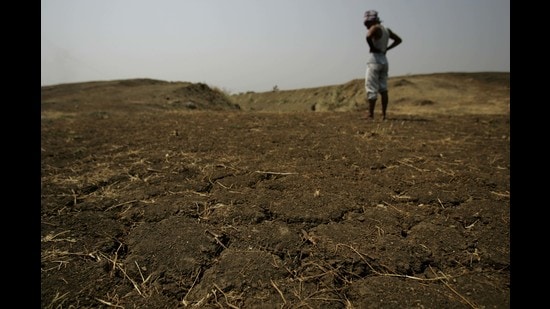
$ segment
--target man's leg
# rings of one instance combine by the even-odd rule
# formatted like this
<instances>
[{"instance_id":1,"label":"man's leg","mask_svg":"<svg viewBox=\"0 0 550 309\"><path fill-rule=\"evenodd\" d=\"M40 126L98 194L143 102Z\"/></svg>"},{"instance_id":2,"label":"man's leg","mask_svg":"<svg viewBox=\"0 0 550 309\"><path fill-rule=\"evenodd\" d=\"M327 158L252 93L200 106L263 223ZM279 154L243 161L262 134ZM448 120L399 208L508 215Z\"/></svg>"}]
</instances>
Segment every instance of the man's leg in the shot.
<instances>
[{"instance_id":1,"label":"man's leg","mask_svg":"<svg viewBox=\"0 0 550 309\"><path fill-rule=\"evenodd\" d=\"M376 99L368 99L369 107L369 112L368 117L372 119L374 118L374 112L376 101Z\"/></svg>"},{"instance_id":2,"label":"man's leg","mask_svg":"<svg viewBox=\"0 0 550 309\"><path fill-rule=\"evenodd\" d=\"M381 96L382 108L382 112L383 120L386 120L386 112L389 100L388 95L388 87L387 83L388 79L388 71L389 67L388 64L386 64L381 66L381 69L379 75L379 89Z\"/></svg>"},{"instance_id":3,"label":"man's leg","mask_svg":"<svg viewBox=\"0 0 550 309\"><path fill-rule=\"evenodd\" d=\"M366 98L369 105L368 108L369 109L368 118L373 119L374 117L374 110L378 95L379 91L379 81L378 83L379 75L378 71L379 69L379 65L375 63L368 63L366 72L365 81L365 86Z\"/></svg>"},{"instance_id":4,"label":"man's leg","mask_svg":"<svg viewBox=\"0 0 550 309\"><path fill-rule=\"evenodd\" d=\"M382 111L383 118L385 121L386 117L386 112L389 100L388 93L387 91L383 91L385 92L381 92Z\"/></svg>"}]
</instances>

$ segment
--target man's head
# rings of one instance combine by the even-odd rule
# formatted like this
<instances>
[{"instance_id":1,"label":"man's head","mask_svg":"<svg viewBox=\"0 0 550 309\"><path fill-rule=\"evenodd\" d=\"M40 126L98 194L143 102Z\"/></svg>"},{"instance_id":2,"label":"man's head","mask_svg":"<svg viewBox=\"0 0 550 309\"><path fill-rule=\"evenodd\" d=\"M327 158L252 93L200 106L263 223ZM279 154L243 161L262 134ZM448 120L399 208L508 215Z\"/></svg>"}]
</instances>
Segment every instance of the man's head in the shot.
<instances>
[{"instance_id":1,"label":"man's head","mask_svg":"<svg viewBox=\"0 0 550 309\"><path fill-rule=\"evenodd\" d=\"M380 23L380 20L378 16L378 12L375 10L369 10L365 12L364 17L364 25L368 28L373 25L376 24Z\"/></svg>"}]
</instances>

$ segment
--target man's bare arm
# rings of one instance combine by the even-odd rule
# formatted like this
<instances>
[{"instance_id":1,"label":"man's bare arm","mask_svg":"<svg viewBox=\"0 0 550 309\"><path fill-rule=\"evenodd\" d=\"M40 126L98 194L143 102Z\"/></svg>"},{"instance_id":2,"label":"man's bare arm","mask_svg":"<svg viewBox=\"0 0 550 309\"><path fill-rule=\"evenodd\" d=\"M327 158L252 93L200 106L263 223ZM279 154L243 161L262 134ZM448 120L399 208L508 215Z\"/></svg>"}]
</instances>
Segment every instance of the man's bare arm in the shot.
<instances>
[{"instance_id":1,"label":"man's bare arm","mask_svg":"<svg viewBox=\"0 0 550 309\"><path fill-rule=\"evenodd\" d=\"M366 39L370 49L371 54L372 53L379 53L383 51L381 51L375 47L372 41L374 39L379 39L382 35L382 31L380 27L376 25L374 25L368 30Z\"/></svg>"},{"instance_id":2,"label":"man's bare arm","mask_svg":"<svg viewBox=\"0 0 550 309\"><path fill-rule=\"evenodd\" d=\"M367 34L367 38L380 39L382 36L382 30L379 25L373 25L373 26L369 28Z\"/></svg>"},{"instance_id":3,"label":"man's bare arm","mask_svg":"<svg viewBox=\"0 0 550 309\"><path fill-rule=\"evenodd\" d=\"M392 43L388 46L386 50L392 49L393 48L397 46L402 43L402 39L396 34L389 29L388 29L390 37L391 40L392 38Z\"/></svg>"}]
</instances>

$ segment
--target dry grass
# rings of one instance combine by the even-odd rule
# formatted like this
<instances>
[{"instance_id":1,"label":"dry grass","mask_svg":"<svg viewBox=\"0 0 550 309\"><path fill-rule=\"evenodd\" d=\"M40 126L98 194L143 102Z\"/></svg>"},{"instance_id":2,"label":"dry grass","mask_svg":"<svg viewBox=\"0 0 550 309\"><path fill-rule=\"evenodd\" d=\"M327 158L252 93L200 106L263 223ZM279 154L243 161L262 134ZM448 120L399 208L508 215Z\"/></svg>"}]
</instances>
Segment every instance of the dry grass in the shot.
<instances>
[{"instance_id":1,"label":"dry grass","mask_svg":"<svg viewBox=\"0 0 550 309\"><path fill-rule=\"evenodd\" d=\"M509 73L488 73L457 74L450 73L398 76L389 78L390 103L388 111L393 115L415 115L452 114L456 115L477 114L508 114L510 110L510 96ZM231 95L232 100L244 110L293 112L300 111L311 111L314 105L316 111L349 111L366 110L367 105L365 100L364 79L357 79L344 84L312 88L259 92L250 92Z\"/></svg>"}]
</instances>

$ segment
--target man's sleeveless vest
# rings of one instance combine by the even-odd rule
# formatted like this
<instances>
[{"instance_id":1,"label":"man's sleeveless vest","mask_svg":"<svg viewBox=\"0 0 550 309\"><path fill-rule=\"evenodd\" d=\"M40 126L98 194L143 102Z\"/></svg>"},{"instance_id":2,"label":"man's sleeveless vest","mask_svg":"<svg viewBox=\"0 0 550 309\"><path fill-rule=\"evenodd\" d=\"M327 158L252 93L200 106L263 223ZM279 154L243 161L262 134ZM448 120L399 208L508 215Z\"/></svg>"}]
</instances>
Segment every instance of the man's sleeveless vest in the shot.
<instances>
[{"instance_id":1,"label":"man's sleeveless vest","mask_svg":"<svg viewBox=\"0 0 550 309\"><path fill-rule=\"evenodd\" d=\"M373 44L376 48L384 53L385 53L388 45L389 37L389 31L383 25L379 24L378 26L381 28L382 32L382 34L381 38L377 39L373 39Z\"/></svg>"}]
</instances>

